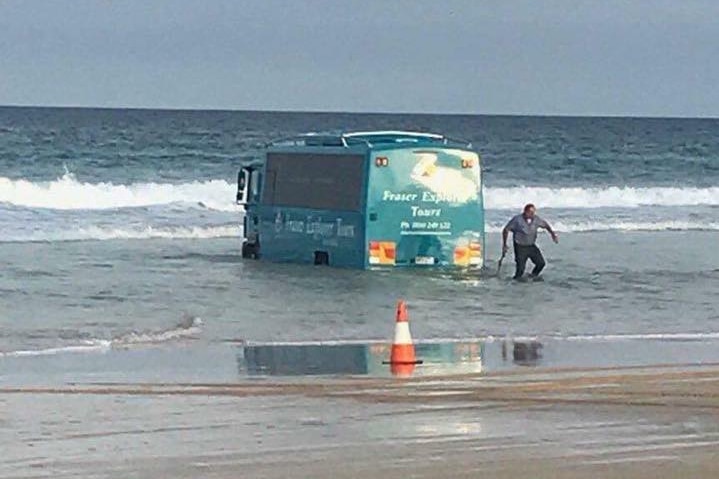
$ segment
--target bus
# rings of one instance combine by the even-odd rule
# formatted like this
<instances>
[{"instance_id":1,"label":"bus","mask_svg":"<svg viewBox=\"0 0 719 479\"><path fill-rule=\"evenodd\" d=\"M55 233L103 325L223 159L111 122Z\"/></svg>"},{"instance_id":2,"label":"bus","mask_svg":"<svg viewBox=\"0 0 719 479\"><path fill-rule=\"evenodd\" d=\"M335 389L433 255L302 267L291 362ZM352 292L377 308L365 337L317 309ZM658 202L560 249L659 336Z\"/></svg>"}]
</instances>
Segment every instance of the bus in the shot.
<instances>
[{"instance_id":1,"label":"bus","mask_svg":"<svg viewBox=\"0 0 719 479\"><path fill-rule=\"evenodd\" d=\"M482 268L484 261L485 229L480 158L470 143L435 134L399 131L374 131L370 132L349 132L333 135L309 134L273 142L268 145L261 159L244 162L238 174L237 202L245 208L242 257L279 262L290 262L364 269L395 267L443 267Z\"/></svg>"}]
</instances>

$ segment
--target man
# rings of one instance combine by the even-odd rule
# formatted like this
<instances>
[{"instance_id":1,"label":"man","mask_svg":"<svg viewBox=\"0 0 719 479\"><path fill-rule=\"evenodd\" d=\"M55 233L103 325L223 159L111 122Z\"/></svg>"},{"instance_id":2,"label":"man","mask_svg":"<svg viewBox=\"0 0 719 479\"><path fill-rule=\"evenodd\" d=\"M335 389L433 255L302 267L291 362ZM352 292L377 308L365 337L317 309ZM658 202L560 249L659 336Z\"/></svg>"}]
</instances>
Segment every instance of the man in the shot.
<instances>
[{"instance_id":1,"label":"man","mask_svg":"<svg viewBox=\"0 0 719 479\"><path fill-rule=\"evenodd\" d=\"M509 232L513 233L514 252L516 265L516 269L514 279L521 280L524 274L527 259L531 259L534 265L534 268L529 277L537 278L546 264L541 252L535 243L537 238L538 229L542 228L547 230L555 243L558 243L558 236L546 221L536 215L536 207L532 204L527 204L524 208L523 213L516 216L510 220L502 231L503 249L503 255L507 253L508 249L507 242Z\"/></svg>"}]
</instances>

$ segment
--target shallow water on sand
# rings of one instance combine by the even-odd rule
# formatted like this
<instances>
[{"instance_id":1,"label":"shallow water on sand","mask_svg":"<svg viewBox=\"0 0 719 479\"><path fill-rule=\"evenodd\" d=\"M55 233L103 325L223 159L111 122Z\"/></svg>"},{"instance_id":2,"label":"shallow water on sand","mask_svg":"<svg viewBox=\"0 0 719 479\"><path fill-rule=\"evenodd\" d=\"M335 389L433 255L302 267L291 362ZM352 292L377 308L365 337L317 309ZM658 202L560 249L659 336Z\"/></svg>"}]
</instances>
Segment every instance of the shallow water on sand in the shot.
<instances>
[{"instance_id":1,"label":"shallow water on sand","mask_svg":"<svg viewBox=\"0 0 719 479\"><path fill-rule=\"evenodd\" d=\"M391 334L395 302L401 298L407 301L415 339L506 337L620 339L623 335L701 339L719 336L719 316L715 293L719 288L719 256L713 232L636 233L592 233L564 235L559 246L543 243L549 265L543 283L519 284L509 281L513 264L505 264L499 279L491 263L481 275L400 270L388 271L357 271L242 261L234 239L125 241L0 244L5 264L0 275L0 312L4 321L0 339L0 355L47 354L65 349L90 351L148 343L169 343L189 338L209 344L235 340L270 342L282 341L387 339ZM497 236L490 235L489 251L497 250ZM686 254L687 243L702 254Z\"/></svg>"},{"instance_id":2,"label":"shallow water on sand","mask_svg":"<svg viewBox=\"0 0 719 479\"><path fill-rule=\"evenodd\" d=\"M197 332L206 342L239 338L259 341L384 338L395 300L403 296L410 304L415 334L422 338L518 335L578 335L680 333L713 333L719 330L714 292L719 284L719 253L713 248L719 228L719 139L716 120L495 117L486 116L394 115L15 108L0 108L0 353L139 342L138 335L151 342ZM238 259L241 211L233 202L238 160L257 157L266 141L305 132L398 128L433 131L471 140L482 155L489 236L487 251L489 274L482 278L412 272L366 273L242 262ZM564 236L559 247L541 241L549 263L545 284L525 288L490 278L498 254L497 229L527 201L536 202L541 212Z\"/></svg>"},{"instance_id":3,"label":"shallow water on sand","mask_svg":"<svg viewBox=\"0 0 719 479\"><path fill-rule=\"evenodd\" d=\"M719 250L715 247L719 225L719 140L715 121L445 116L0 109L0 445L0 476L195 477L282 477L300 469L306 477L422 477L495 475L501 477L617 477L718 477L703 453L717 449L716 372L700 375L695 368L719 363ZM487 270L479 274L412 270L356 271L244 261L239 256L241 211L233 203L237 160L256 157L263 143L280 135L341 129L429 129L472 140L483 155L488 226ZM496 275L500 226L528 200L539 204L542 215L561 232L560 246L539 239L549 264L542 283L514 284L510 259ZM398 372L385 365L397 299L408 302L412 332L424 364ZM662 363L681 367L641 378L625 377L623 368L642 366L653 372ZM616 470L613 465L651 463L651 467Z\"/></svg>"}]
</instances>

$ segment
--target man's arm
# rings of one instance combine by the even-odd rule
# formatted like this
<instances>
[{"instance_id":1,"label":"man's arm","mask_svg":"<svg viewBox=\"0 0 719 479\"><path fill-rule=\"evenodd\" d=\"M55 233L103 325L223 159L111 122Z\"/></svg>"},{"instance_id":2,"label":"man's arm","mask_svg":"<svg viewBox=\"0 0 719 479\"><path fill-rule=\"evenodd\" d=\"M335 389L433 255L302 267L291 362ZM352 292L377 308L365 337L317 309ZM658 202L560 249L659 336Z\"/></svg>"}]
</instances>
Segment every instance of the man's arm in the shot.
<instances>
[{"instance_id":1,"label":"man's arm","mask_svg":"<svg viewBox=\"0 0 719 479\"><path fill-rule=\"evenodd\" d=\"M508 248L507 243L509 232L508 226L504 226L506 227L502 230L502 253L503 257L508 251Z\"/></svg>"},{"instance_id":2,"label":"man's arm","mask_svg":"<svg viewBox=\"0 0 719 479\"><path fill-rule=\"evenodd\" d=\"M558 243L558 236L554 230L553 230L549 224L549 223L542 219L540 224L539 227L546 229L555 243Z\"/></svg>"},{"instance_id":3,"label":"man's arm","mask_svg":"<svg viewBox=\"0 0 719 479\"><path fill-rule=\"evenodd\" d=\"M504 255L508 252L507 239L508 241L509 232L514 230L515 217L511 218L502 231L502 254Z\"/></svg>"}]
</instances>

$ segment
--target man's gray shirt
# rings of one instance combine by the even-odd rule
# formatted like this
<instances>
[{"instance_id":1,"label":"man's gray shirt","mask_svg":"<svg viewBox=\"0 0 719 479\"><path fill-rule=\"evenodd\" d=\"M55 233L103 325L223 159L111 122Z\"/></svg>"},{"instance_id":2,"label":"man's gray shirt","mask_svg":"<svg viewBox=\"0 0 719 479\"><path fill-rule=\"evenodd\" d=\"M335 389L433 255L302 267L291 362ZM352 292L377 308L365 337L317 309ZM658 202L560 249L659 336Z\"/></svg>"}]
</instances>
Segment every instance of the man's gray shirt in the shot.
<instances>
[{"instance_id":1,"label":"man's gray shirt","mask_svg":"<svg viewBox=\"0 0 719 479\"><path fill-rule=\"evenodd\" d=\"M513 233L513 239L515 243L525 246L530 246L535 244L537 238L538 228L548 228L548 223L538 216L536 215L529 223L521 213L512 218L504 228Z\"/></svg>"}]
</instances>

